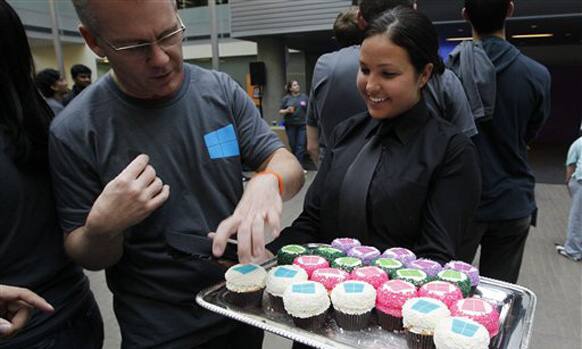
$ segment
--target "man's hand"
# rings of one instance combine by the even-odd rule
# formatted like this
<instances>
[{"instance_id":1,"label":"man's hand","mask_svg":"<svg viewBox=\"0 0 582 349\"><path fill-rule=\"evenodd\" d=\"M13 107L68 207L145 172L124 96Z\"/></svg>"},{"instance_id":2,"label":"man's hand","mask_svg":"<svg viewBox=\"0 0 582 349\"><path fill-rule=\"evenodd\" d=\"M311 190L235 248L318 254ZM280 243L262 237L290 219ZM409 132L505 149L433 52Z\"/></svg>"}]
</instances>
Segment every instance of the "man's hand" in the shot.
<instances>
[{"instance_id":1,"label":"man's hand","mask_svg":"<svg viewBox=\"0 0 582 349\"><path fill-rule=\"evenodd\" d=\"M228 238L237 233L239 262L243 263L258 262L265 260L265 233L269 233L274 237L278 237L280 230L280 218L282 211L282 200L278 190L278 178L272 174L264 174L252 178L249 182L242 197L233 214L219 224L213 239L213 254L218 257L223 254Z\"/></svg>"},{"instance_id":2,"label":"man's hand","mask_svg":"<svg viewBox=\"0 0 582 349\"><path fill-rule=\"evenodd\" d=\"M134 159L118 176L108 183L95 202L88 216L85 226L92 235L101 234L118 234L148 217L151 213L162 205L169 197L169 186L163 184L162 180L156 176L156 172L152 166L148 164L149 158L146 154L141 154Z\"/></svg>"},{"instance_id":3,"label":"man's hand","mask_svg":"<svg viewBox=\"0 0 582 349\"><path fill-rule=\"evenodd\" d=\"M30 290L22 288L3 285L0 285L0 338L8 337L14 334L23 328L28 320L31 312L34 307L46 312L54 312L53 307L42 298Z\"/></svg>"}]
</instances>

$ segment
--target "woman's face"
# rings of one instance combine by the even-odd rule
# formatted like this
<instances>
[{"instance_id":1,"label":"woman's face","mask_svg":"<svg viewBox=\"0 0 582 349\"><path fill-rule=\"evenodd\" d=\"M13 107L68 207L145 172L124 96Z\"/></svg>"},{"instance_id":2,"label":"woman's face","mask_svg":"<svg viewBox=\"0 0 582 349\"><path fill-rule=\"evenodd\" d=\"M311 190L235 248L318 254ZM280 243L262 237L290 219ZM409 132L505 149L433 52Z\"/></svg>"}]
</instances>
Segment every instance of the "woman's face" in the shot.
<instances>
[{"instance_id":1,"label":"woman's face","mask_svg":"<svg viewBox=\"0 0 582 349\"><path fill-rule=\"evenodd\" d=\"M300 86L298 82L297 81L293 81L290 88L290 92L293 93L299 93L300 91Z\"/></svg>"},{"instance_id":2,"label":"woman's face","mask_svg":"<svg viewBox=\"0 0 582 349\"><path fill-rule=\"evenodd\" d=\"M362 45L360 55L360 68L357 79L358 88L367 105L370 115L375 119L387 119L395 117L410 109L420 100L421 88L426 84L432 70L432 64L427 64L422 74L417 74L406 50L396 45L384 34L379 34L366 39Z\"/></svg>"}]
</instances>

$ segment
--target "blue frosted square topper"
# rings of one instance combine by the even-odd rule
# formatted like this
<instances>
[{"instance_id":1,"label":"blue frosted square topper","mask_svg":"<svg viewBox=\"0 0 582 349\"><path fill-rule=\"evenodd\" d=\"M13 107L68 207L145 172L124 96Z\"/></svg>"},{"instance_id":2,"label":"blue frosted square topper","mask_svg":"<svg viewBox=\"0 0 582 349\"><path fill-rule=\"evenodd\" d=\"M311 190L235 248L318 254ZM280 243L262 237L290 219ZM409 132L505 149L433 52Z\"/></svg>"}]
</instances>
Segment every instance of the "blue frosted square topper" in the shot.
<instances>
[{"instance_id":1,"label":"blue frosted square topper","mask_svg":"<svg viewBox=\"0 0 582 349\"><path fill-rule=\"evenodd\" d=\"M344 289L346 293L362 293L363 291L364 285L360 283L345 283L344 285Z\"/></svg>"},{"instance_id":2,"label":"blue frosted square topper","mask_svg":"<svg viewBox=\"0 0 582 349\"><path fill-rule=\"evenodd\" d=\"M311 283L307 283L305 284L296 284L292 285L292 291L295 293L314 294L315 294L315 284Z\"/></svg>"},{"instance_id":3,"label":"blue frosted square topper","mask_svg":"<svg viewBox=\"0 0 582 349\"><path fill-rule=\"evenodd\" d=\"M428 314L440 307L438 305L431 302L429 302L423 299L419 299L412 307L412 309L424 314Z\"/></svg>"},{"instance_id":4,"label":"blue frosted square topper","mask_svg":"<svg viewBox=\"0 0 582 349\"><path fill-rule=\"evenodd\" d=\"M477 331L478 330L478 326L462 320L460 319L453 319L452 324L452 332L459 334L466 337L473 337Z\"/></svg>"},{"instance_id":5,"label":"blue frosted square topper","mask_svg":"<svg viewBox=\"0 0 582 349\"><path fill-rule=\"evenodd\" d=\"M232 124L231 124L212 132L207 133L204 137L204 139L210 158L215 159L238 156L240 155L240 151L236 135L235 130Z\"/></svg>"},{"instance_id":6,"label":"blue frosted square topper","mask_svg":"<svg viewBox=\"0 0 582 349\"><path fill-rule=\"evenodd\" d=\"M276 277L285 278L292 278L298 273L297 270L290 269L283 267L281 267L277 269L274 274Z\"/></svg>"},{"instance_id":7,"label":"blue frosted square topper","mask_svg":"<svg viewBox=\"0 0 582 349\"><path fill-rule=\"evenodd\" d=\"M242 265L234 268L234 270L244 275L245 274L247 274L257 269L258 267L254 265L246 264L247 265Z\"/></svg>"}]
</instances>

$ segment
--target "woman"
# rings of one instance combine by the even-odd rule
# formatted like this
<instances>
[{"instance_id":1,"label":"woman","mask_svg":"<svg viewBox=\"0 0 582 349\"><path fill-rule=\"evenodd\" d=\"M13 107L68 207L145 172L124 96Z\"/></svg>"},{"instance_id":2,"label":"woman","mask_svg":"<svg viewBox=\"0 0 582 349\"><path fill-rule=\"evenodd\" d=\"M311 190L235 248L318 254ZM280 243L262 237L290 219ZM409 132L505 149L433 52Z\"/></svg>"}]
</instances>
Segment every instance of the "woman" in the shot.
<instances>
[{"instance_id":1,"label":"woman","mask_svg":"<svg viewBox=\"0 0 582 349\"><path fill-rule=\"evenodd\" d=\"M63 245L63 234L57 224L55 204L51 188L47 157L48 129L54 114L36 88L33 81L34 70L32 57L23 26L16 13L4 0L0 0L0 52L6 53L0 56L0 191L3 195L0 204L0 292L13 292L23 294L21 288L27 288L46 300L52 307L38 303L30 304L48 312L33 311L29 322L15 334L15 329L22 326L26 311L16 305L25 306L22 302L14 303L14 297L0 296L0 317L12 323L1 321L0 348L101 348L103 341L103 323L87 279L82 270L66 257Z\"/></svg>"},{"instance_id":2,"label":"woman","mask_svg":"<svg viewBox=\"0 0 582 349\"><path fill-rule=\"evenodd\" d=\"M383 249L399 246L411 249L419 255L443 263L455 258L457 246L478 205L480 190L480 179L476 151L469 139L444 120L429 115L421 93L432 75L442 73L444 68L438 53L437 33L427 17L412 9L398 8L381 15L371 26L361 47L361 65L357 80L358 88L367 105L367 112L353 116L335 128L332 138L331 149L306 196L303 212L270 248L275 249L288 243L329 242L336 237L349 236L358 238L364 243Z\"/></svg>"},{"instance_id":3,"label":"woman","mask_svg":"<svg viewBox=\"0 0 582 349\"><path fill-rule=\"evenodd\" d=\"M279 113L284 115L285 127L286 133L288 138L292 153L296 156L300 163L302 163L305 151L306 137L306 114L308 99L306 95L300 92L300 86L297 80L292 80L287 83L285 88L286 88L287 95L282 98Z\"/></svg>"}]
</instances>

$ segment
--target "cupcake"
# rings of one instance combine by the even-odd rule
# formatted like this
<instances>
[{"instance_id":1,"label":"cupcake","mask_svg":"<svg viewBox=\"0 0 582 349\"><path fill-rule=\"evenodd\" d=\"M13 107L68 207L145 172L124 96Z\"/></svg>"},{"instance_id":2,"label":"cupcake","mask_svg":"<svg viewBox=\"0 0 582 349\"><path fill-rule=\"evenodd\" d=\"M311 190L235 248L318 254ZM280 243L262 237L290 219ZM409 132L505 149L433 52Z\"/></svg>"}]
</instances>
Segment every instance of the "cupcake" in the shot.
<instances>
[{"instance_id":1,"label":"cupcake","mask_svg":"<svg viewBox=\"0 0 582 349\"><path fill-rule=\"evenodd\" d=\"M361 260L366 265L370 265L374 260L380 256L380 251L376 248L372 246L359 246L351 248L347 253L348 256L357 258Z\"/></svg>"},{"instance_id":2,"label":"cupcake","mask_svg":"<svg viewBox=\"0 0 582 349\"><path fill-rule=\"evenodd\" d=\"M450 317L450 312L446 305L442 302L433 298L417 297L406 301L402 308L403 320L403 324L405 331L407 343L410 349L425 349L434 348L433 337L434 331L438 324Z\"/></svg>"},{"instance_id":3,"label":"cupcake","mask_svg":"<svg viewBox=\"0 0 582 349\"><path fill-rule=\"evenodd\" d=\"M417 290L415 286L407 281L399 280L389 280L380 286L377 290L376 310L378 317L378 322L381 327L388 331L403 331L402 316L402 306L407 300L417 296Z\"/></svg>"},{"instance_id":4,"label":"cupcake","mask_svg":"<svg viewBox=\"0 0 582 349\"><path fill-rule=\"evenodd\" d=\"M376 289L381 286L384 282L388 281L388 276L386 272L379 268L374 266L365 266L367 267L362 267L354 269L350 274L350 280L357 280L366 282L373 286Z\"/></svg>"},{"instance_id":5,"label":"cupcake","mask_svg":"<svg viewBox=\"0 0 582 349\"><path fill-rule=\"evenodd\" d=\"M330 293L336 285L340 283L349 279L349 273L343 270L336 268L322 268L314 271L310 279L313 281L321 283Z\"/></svg>"},{"instance_id":6,"label":"cupcake","mask_svg":"<svg viewBox=\"0 0 582 349\"><path fill-rule=\"evenodd\" d=\"M332 247L336 248L346 253L352 248L357 246L361 246L361 244L359 240L351 238L337 238L332 241L331 246Z\"/></svg>"},{"instance_id":7,"label":"cupcake","mask_svg":"<svg viewBox=\"0 0 582 349\"><path fill-rule=\"evenodd\" d=\"M485 327L489 333L491 339L499 333L499 313L493 305L482 299L471 297L472 298L463 299L456 302L451 308L451 312L453 316L467 317L479 323Z\"/></svg>"},{"instance_id":8,"label":"cupcake","mask_svg":"<svg viewBox=\"0 0 582 349\"><path fill-rule=\"evenodd\" d=\"M454 284L448 282L440 281L432 281L420 287L418 294L421 297L427 297L437 299L441 301L446 304L450 308L457 300L463 299L463 295L459 287Z\"/></svg>"},{"instance_id":9,"label":"cupcake","mask_svg":"<svg viewBox=\"0 0 582 349\"><path fill-rule=\"evenodd\" d=\"M471 294L473 294L478 286L480 281L479 270L472 265L461 261L451 261L445 265L444 269L450 269L462 272L466 274L469 278L471 283Z\"/></svg>"},{"instance_id":10,"label":"cupcake","mask_svg":"<svg viewBox=\"0 0 582 349\"><path fill-rule=\"evenodd\" d=\"M238 264L231 267L225 272L226 287L229 292L227 296L227 300L234 305L241 307L261 306L262 294L265 287L266 277L267 274L264 268L255 264Z\"/></svg>"},{"instance_id":11,"label":"cupcake","mask_svg":"<svg viewBox=\"0 0 582 349\"><path fill-rule=\"evenodd\" d=\"M320 256L324 258L329 262L331 263L334 259L346 256L344 252L343 251L336 248L330 247L319 247L314 250L313 250L312 254Z\"/></svg>"},{"instance_id":12,"label":"cupcake","mask_svg":"<svg viewBox=\"0 0 582 349\"><path fill-rule=\"evenodd\" d=\"M443 281L449 282L457 285L461 290L463 294L463 297L468 297L470 293L471 289L471 284L469 279L467 275L459 271L447 269L442 271L437 274L437 279Z\"/></svg>"},{"instance_id":13,"label":"cupcake","mask_svg":"<svg viewBox=\"0 0 582 349\"><path fill-rule=\"evenodd\" d=\"M329 268L329 262L324 258L320 256L310 255L306 255L304 256L300 256L296 258L293 262L293 264L298 266L305 270L310 278L311 274L316 270L322 268Z\"/></svg>"},{"instance_id":14,"label":"cupcake","mask_svg":"<svg viewBox=\"0 0 582 349\"><path fill-rule=\"evenodd\" d=\"M435 329L433 339L436 349L457 349L461 348L482 349L488 349L490 341L489 333L487 331L482 325L468 318L456 317L451 317L438 324Z\"/></svg>"},{"instance_id":15,"label":"cupcake","mask_svg":"<svg viewBox=\"0 0 582 349\"><path fill-rule=\"evenodd\" d=\"M300 267L293 265L283 265L281 266L277 266L271 269L268 273L266 284L266 291L273 309L278 312L284 312L283 302L282 300L283 294L287 287L289 285L295 282L307 281L308 277L306 272Z\"/></svg>"},{"instance_id":16,"label":"cupcake","mask_svg":"<svg viewBox=\"0 0 582 349\"><path fill-rule=\"evenodd\" d=\"M328 244L322 243L308 243L303 245L307 250L308 251L304 254L311 255L315 253L313 253L317 248L324 247L332 247Z\"/></svg>"},{"instance_id":17,"label":"cupcake","mask_svg":"<svg viewBox=\"0 0 582 349\"><path fill-rule=\"evenodd\" d=\"M305 329L312 330L316 330L322 327L325 321L326 314L330 304L330 302L327 291L324 286L319 283L311 281L306 281L289 285L286 289L283 295L283 302L285 310L292 318L296 326Z\"/></svg>"},{"instance_id":18,"label":"cupcake","mask_svg":"<svg viewBox=\"0 0 582 349\"><path fill-rule=\"evenodd\" d=\"M379 267L385 271L389 276L390 278L394 278L396 270L398 270L404 268L404 267L403 263L396 259L392 258L390 258L380 257L373 262L372 265Z\"/></svg>"},{"instance_id":19,"label":"cupcake","mask_svg":"<svg viewBox=\"0 0 582 349\"><path fill-rule=\"evenodd\" d=\"M405 269L400 269L395 272L394 278L403 280L407 281L411 283L417 287L419 287L426 283L430 281L429 277L424 271L416 269L404 268Z\"/></svg>"},{"instance_id":20,"label":"cupcake","mask_svg":"<svg viewBox=\"0 0 582 349\"><path fill-rule=\"evenodd\" d=\"M418 269L423 271L433 280L436 276L443 268L438 262L433 261L429 259L417 259L412 261L407 264L407 268Z\"/></svg>"},{"instance_id":21,"label":"cupcake","mask_svg":"<svg viewBox=\"0 0 582 349\"><path fill-rule=\"evenodd\" d=\"M416 259L416 255L411 251L405 248L395 247L396 248L392 248L388 249L382 253L382 257L391 258L397 259L406 265L408 263Z\"/></svg>"},{"instance_id":22,"label":"cupcake","mask_svg":"<svg viewBox=\"0 0 582 349\"><path fill-rule=\"evenodd\" d=\"M307 249L301 245L291 244L292 245L287 245L283 247L278 251L277 256L277 261L278 265L285 265L292 264L295 258L299 256L303 255L307 253Z\"/></svg>"},{"instance_id":23,"label":"cupcake","mask_svg":"<svg viewBox=\"0 0 582 349\"><path fill-rule=\"evenodd\" d=\"M335 318L339 326L346 330L353 331L357 331L367 327L369 321L376 301L376 290L367 282L350 280L341 283L336 286L331 293L331 300L334 310Z\"/></svg>"},{"instance_id":24,"label":"cupcake","mask_svg":"<svg viewBox=\"0 0 582 349\"><path fill-rule=\"evenodd\" d=\"M332 267L341 269L349 273L354 269L363 266L363 264L361 260L357 258L353 257L342 257L335 259L332 263Z\"/></svg>"}]
</instances>

